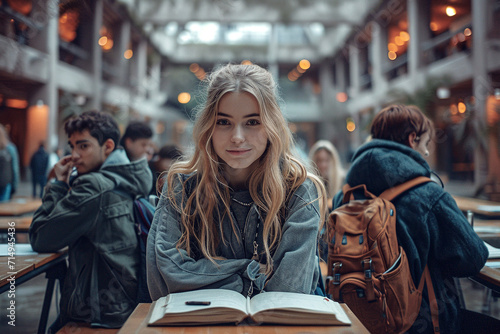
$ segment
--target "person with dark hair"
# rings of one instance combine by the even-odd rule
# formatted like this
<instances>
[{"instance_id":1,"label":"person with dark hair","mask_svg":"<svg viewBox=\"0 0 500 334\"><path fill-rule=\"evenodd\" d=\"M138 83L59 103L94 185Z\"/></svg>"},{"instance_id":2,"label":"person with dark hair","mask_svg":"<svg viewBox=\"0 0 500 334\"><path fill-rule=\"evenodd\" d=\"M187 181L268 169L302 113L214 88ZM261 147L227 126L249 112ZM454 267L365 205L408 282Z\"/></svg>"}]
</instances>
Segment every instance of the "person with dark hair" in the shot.
<instances>
[{"instance_id":1,"label":"person with dark hair","mask_svg":"<svg viewBox=\"0 0 500 334\"><path fill-rule=\"evenodd\" d=\"M152 146L152 139L153 133L151 127L147 123L135 121L130 123L127 127L123 136L120 141L120 145L124 147L128 157L130 161L134 161L146 157L147 161L151 160L153 147Z\"/></svg>"},{"instance_id":2,"label":"person with dark hair","mask_svg":"<svg viewBox=\"0 0 500 334\"><path fill-rule=\"evenodd\" d=\"M61 314L50 329L55 332L67 322L84 322L96 327L120 328L136 306L137 278L140 261L140 252L133 216L133 197L147 195L151 187L152 177L145 159L130 163L123 149L117 149L119 130L117 122L108 114L91 110L65 122L65 129L72 152L54 165L55 180L46 186L41 207L35 212L29 232L30 242L36 252L54 252L68 246L69 268L65 281L60 303ZM74 168L77 175L70 177Z\"/></svg>"},{"instance_id":3,"label":"person with dark hair","mask_svg":"<svg viewBox=\"0 0 500 334\"><path fill-rule=\"evenodd\" d=\"M36 197L37 191L37 186L40 186L40 199L43 194L43 189L47 181L47 171L49 155L44 146L45 145L42 141L37 151L33 154L30 161L30 165L32 177L32 181L33 197Z\"/></svg>"},{"instance_id":4,"label":"person with dark hair","mask_svg":"<svg viewBox=\"0 0 500 334\"><path fill-rule=\"evenodd\" d=\"M483 242L474 231L450 194L437 183L429 182L417 186L403 193L392 201L396 209L396 233L399 244L406 252L412 278L417 287L426 265L429 269L439 309L439 333L457 333L464 325L460 320L466 319L460 311L459 293L455 286L453 278L473 276L483 268L488 256L488 251ZM429 155L428 147L433 137L434 130L432 122L416 106L390 105L379 112L375 117L371 126L372 139L359 148L353 157L351 166L345 181L352 187L364 184L369 192L376 196L388 189L420 176L430 177L432 171L424 158ZM434 333L427 293L424 289L420 312L409 333ZM334 199L333 204L334 209L342 205L343 193L339 192Z\"/></svg>"},{"instance_id":5,"label":"person with dark hair","mask_svg":"<svg viewBox=\"0 0 500 334\"><path fill-rule=\"evenodd\" d=\"M151 190L150 195L155 195L158 193L160 193L163 186L163 178L159 178L168 171L173 162L181 157L182 153L180 149L175 145L171 144L166 145L162 146L158 152L150 162L150 167L153 174L153 186Z\"/></svg>"}]
</instances>

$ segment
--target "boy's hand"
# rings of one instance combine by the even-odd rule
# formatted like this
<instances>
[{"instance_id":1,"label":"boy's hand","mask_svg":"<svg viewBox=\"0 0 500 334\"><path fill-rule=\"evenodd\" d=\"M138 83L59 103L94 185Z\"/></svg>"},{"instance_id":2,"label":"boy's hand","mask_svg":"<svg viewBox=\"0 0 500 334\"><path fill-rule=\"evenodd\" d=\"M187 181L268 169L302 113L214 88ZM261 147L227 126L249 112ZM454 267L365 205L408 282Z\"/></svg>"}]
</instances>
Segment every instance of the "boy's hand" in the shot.
<instances>
[{"instance_id":1,"label":"boy's hand","mask_svg":"<svg viewBox=\"0 0 500 334\"><path fill-rule=\"evenodd\" d=\"M61 181L69 184L69 179L73 166L72 158L71 155L69 155L64 157L59 161L54 166L53 170L55 174L55 178L59 181Z\"/></svg>"}]
</instances>

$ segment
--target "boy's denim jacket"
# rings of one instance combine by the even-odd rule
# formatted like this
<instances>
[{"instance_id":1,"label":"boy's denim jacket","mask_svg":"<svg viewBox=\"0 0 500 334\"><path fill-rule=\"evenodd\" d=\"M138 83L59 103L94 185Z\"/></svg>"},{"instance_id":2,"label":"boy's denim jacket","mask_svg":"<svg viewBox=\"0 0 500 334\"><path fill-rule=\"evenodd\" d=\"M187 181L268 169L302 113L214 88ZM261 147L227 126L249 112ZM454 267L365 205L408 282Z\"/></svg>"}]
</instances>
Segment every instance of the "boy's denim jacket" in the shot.
<instances>
[{"instance_id":1,"label":"boy's denim jacket","mask_svg":"<svg viewBox=\"0 0 500 334\"><path fill-rule=\"evenodd\" d=\"M247 216L243 233L237 238L233 231L227 214L222 223L226 242L221 242L216 253L224 260L216 260L217 265L202 256L189 256L184 249L177 249L176 245L182 233L180 215L165 196L166 190L165 185L149 234L147 248L147 275L149 291L153 300L171 293L200 289L224 288L236 291L246 295L251 295L263 291L278 291L314 294L320 275L317 254L317 239L320 222L318 195L314 184L309 178L297 188L288 203L288 209L282 229L282 236L279 244L272 255L274 270L270 277L259 273L259 262L252 260L253 248L257 225L259 225L259 254L263 254L262 239L263 219L254 203ZM196 178L181 174L182 182L189 178L187 192L193 191L196 185ZM261 224L256 224L259 218Z\"/></svg>"}]
</instances>

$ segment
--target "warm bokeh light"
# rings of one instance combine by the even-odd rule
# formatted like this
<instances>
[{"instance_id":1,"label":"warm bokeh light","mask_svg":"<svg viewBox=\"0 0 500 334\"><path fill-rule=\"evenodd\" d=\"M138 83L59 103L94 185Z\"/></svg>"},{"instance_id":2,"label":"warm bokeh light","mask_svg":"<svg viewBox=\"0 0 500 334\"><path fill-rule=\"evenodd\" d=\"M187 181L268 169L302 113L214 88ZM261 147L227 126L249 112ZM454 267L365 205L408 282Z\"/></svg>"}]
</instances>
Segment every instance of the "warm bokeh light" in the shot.
<instances>
[{"instance_id":1,"label":"warm bokeh light","mask_svg":"<svg viewBox=\"0 0 500 334\"><path fill-rule=\"evenodd\" d=\"M191 98L191 96L190 94L186 92L183 92L178 95L178 102L182 104L186 104L186 103L190 102Z\"/></svg>"},{"instance_id":2,"label":"warm bokeh light","mask_svg":"<svg viewBox=\"0 0 500 334\"><path fill-rule=\"evenodd\" d=\"M403 40L400 36L396 36L394 39L395 44L399 46L400 46L404 45L404 41Z\"/></svg>"},{"instance_id":3,"label":"warm bokeh light","mask_svg":"<svg viewBox=\"0 0 500 334\"><path fill-rule=\"evenodd\" d=\"M189 67L189 70L193 73L194 73L196 77L200 80L204 80L206 78L206 74L205 70L196 63L192 63Z\"/></svg>"},{"instance_id":4,"label":"warm bokeh light","mask_svg":"<svg viewBox=\"0 0 500 334\"><path fill-rule=\"evenodd\" d=\"M464 35L467 37L470 37L472 34L472 32L470 28L466 28L464 31Z\"/></svg>"},{"instance_id":5,"label":"warm bokeh light","mask_svg":"<svg viewBox=\"0 0 500 334\"><path fill-rule=\"evenodd\" d=\"M346 124L346 128L349 132L353 132L356 128L356 126L353 120L352 119L348 119Z\"/></svg>"},{"instance_id":6,"label":"warm bokeh light","mask_svg":"<svg viewBox=\"0 0 500 334\"><path fill-rule=\"evenodd\" d=\"M189 66L189 70L194 73L196 73L200 68L200 67L197 63L193 63Z\"/></svg>"},{"instance_id":7,"label":"warm bokeh light","mask_svg":"<svg viewBox=\"0 0 500 334\"><path fill-rule=\"evenodd\" d=\"M309 61L305 59L302 59L299 63L300 68L304 69L305 70L309 69L311 65Z\"/></svg>"},{"instance_id":8,"label":"warm bokeh light","mask_svg":"<svg viewBox=\"0 0 500 334\"><path fill-rule=\"evenodd\" d=\"M11 0L7 2L11 9L20 13L26 16L31 12L33 5L33 1L31 0L17 0L13 1Z\"/></svg>"},{"instance_id":9,"label":"warm bokeh light","mask_svg":"<svg viewBox=\"0 0 500 334\"><path fill-rule=\"evenodd\" d=\"M98 43L99 45L103 47L107 43L108 39L106 36L103 36L99 38Z\"/></svg>"},{"instance_id":10,"label":"warm bokeh light","mask_svg":"<svg viewBox=\"0 0 500 334\"><path fill-rule=\"evenodd\" d=\"M466 109L466 106L464 102L459 102L458 105L458 112L462 114L465 113Z\"/></svg>"},{"instance_id":11,"label":"warm bokeh light","mask_svg":"<svg viewBox=\"0 0 500 334\"><path fill-rule=\"evenodd\" d=\"M58 26L58 30L60 38L68 43L73 41L76 37L76 31L78 27L79 23L79 13L75 10L69 10L60 16Z\"/></svg>"},{"instance_id":12,"label":"warm bokeh light","mask_svg":"<svg viewBox=\"0 0 500 334\"><path fill-rule=\"evenodd\" d=\"M102 26L100 29L100 36L101 36L98 41L98 43L104 51L108 51L112 49L114 44L112 36L112 31L107 28L106 26Z\"/></svg>"},{"instance_id":13,"label":"warm bokeh light","mask_svg":"<svg viewBox=\"0 0 500 334\"><path fill-rule=\"evenodd\" d=\"M240 63L243 65L253 65L253 63L249 60L244 60Z\"/></svg>"},{"instance_id":14,"label":"warm bokeh light","mask_svg":"<svg viewBox=\"0 0 500 334\"><path fill-rule=\"evenodd\" d=\"M114 44L113 40L109 38L108 37L106 44L102 46L102 48L104 51L108 51L111 50Z\"/></svg>"},{"instance_id":15,"label":"warm bokeh light","mask_svg":"<svg viewBox=\"0 0 500 334\"><path fill-rule=\"evenodd\" d=\"M455 14L456 16L456 10L455 8L451 6L447 6L445 12L446 10L446 15L450 17L454 16Z\"/></svg>"},{"instance_id":16,"label":"warm bokeh light","mask_svg":"<svg viewBox=\"0 0 500 334\"><path fill-rule=\"evenodd\" d=\"M287 77L289 77L287 78L291 81L295 81L299 78L292 72L289 72Z\"/></svg>"},{"instance_id":17,"label":"warm bokeh light","mask_svg":"<svg viewBox=\"0 0 500 334\"><path fill-rule=\"evenodd\" d=\"M395 52L391 51L389 51L388 54L388 58L391 60L395 60L397 58L397 54Z\"/></svg>"},{"instance_id":18,"label":"warm bokeh light","mask_svg":"<svg viewBox=\"0 0 500 334\"><path fill-rule=\"evenodd\" d=\"M306 71L306 69L301 68L299 64L296 68L296 70L300 73L305 73Z\"/></svg>"},{"instance_id":19,"label":"warm bokeh light","mask_svg":"<svg viewBox=\"0 0 500 334\"><path fill-rule=\"evenodd\" d=\"M389 43L388 46L388 51L397 52L398 50L398 49L397 45L393 43Z\"/></svg>"},{"instance_id":20,"label":"warm bokeh light","mask_svg":"<svg viewBox=\"0 0 500 334\"><path fill-rule=\"evenodd\" d=\"M408 32L404 31L401 31L400 33L400 37L402 41L406 42L410 40L410 36Z\"/></svg>"},{"instance_id":21,"label":"warm bokeh light","mask_svg":"<svg viewBox=\"0 0 500 334\"><path fill-rule=\"evenodd\" d=\"M346 93L344 92L338 92L336 95L336 100L341 103L343 103L347 101L348 97Z\"/></svg>"},{"instance_id":22,"label":"warm bokeh light","mask_svg":"<svg viewBox=\"0 0 500 334\"><path fill-rule=\"evenodd\" d=\"M16 99L6 99L5 103L7 107L12 108L20 109L24 109L28 107L28 103L26 100Z\"/></svg>"},{"instance_id":23,"label":"warm bokeh light","mask_svg":"<svg viewBox=\"0 0 500 334\"><path fill-rule=\"evenodd\" d=\"M125 51L124 54L124 58L127 59L131 59L133 55L133 51L130 49L129 49Z\"/></svg>"},{"instance_id":24,"label":"warm bokeh light","mask_svg":"<svg viewBox=\"0 0 500 334\"><path fill-rule=\"evenodd\" d=\"M430 26L429 24L431 31L437 31L439 28L437 23L435 22L430 22Z\"/></svg>"}]
</instances>

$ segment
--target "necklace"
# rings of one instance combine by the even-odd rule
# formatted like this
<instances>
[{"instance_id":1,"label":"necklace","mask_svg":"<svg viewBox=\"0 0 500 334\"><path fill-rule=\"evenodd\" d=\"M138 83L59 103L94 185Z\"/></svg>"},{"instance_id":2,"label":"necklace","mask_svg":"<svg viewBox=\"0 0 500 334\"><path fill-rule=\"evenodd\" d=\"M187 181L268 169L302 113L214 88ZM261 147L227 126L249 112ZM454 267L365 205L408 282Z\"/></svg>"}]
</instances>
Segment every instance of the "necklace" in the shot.
<instances>
[{"instance_id":1,"label":"necklace","mask_svg":"<svg viewBox=\"0 0 500 334\"><path fill-rule=\"evenodd\" d=\"M253 201L249 203L245 203L238 200L234 198L231 198L233 201L241 205L249 207L249 206L253 205Z\"/></svg>"}]
</instances>

